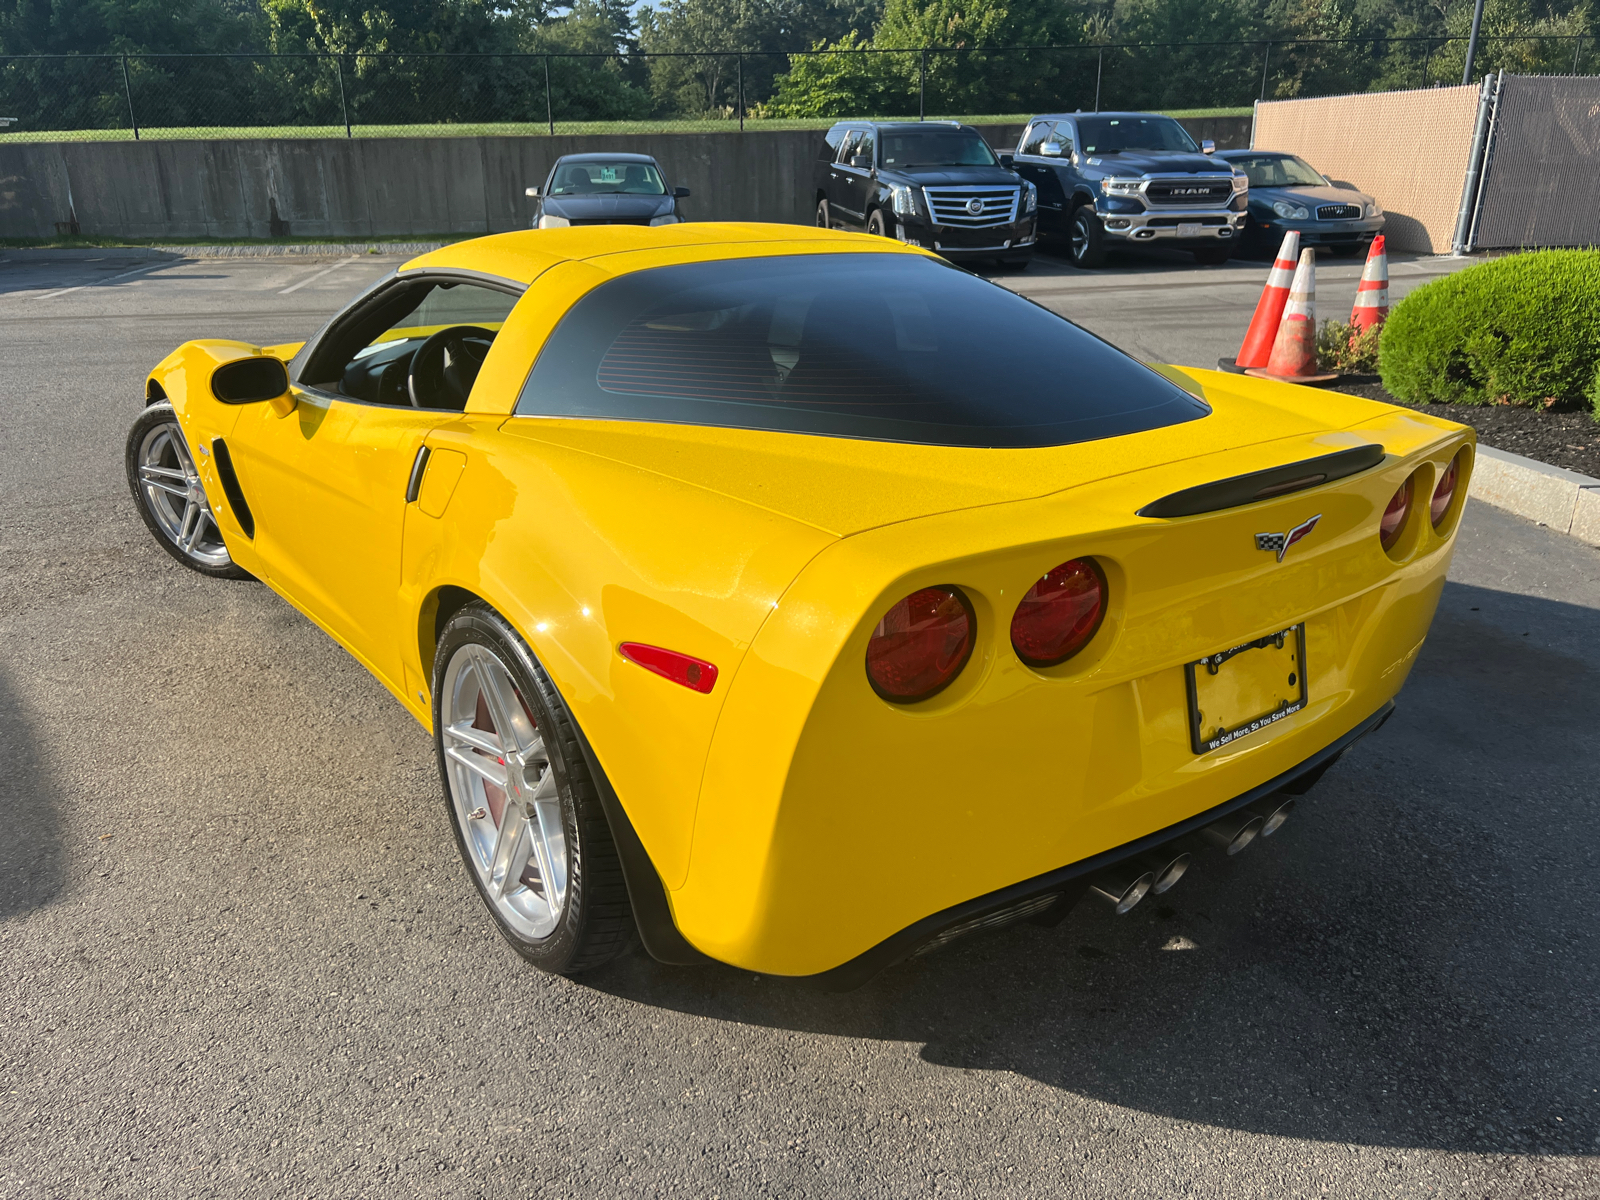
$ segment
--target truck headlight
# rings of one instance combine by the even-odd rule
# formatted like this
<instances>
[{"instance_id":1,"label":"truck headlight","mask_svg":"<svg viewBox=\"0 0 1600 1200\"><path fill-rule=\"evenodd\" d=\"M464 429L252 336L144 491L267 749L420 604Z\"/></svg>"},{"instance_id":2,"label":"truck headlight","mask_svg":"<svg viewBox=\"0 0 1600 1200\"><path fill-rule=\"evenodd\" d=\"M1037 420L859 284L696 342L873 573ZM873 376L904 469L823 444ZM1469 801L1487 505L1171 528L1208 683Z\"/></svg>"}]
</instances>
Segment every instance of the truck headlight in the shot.
<instances>
[{"instance_id":1,"label":"truck headlight","mask_svg":"<svg viewBox=\"0 0 1600 1200\"><path fill-rule=\"evenodd\" d=\"M891 204L892 210L896 215L904 217L916 217L916 207L915 194L910 186L902 185L897 185L892 188L892 199Z\"/></svg>"},{"instance_id":2,"label":"truck headlight","mask_svg":"<svg viewBox=\"0 0 1600 1200\"><path fill-rule=\"evenodd\" d=\"M1142 181L1138 179L1128 179L1108 177L1101 181L1102 190L1108 195L1117 195L1132 196L1138 194Z\"/></svg>"},{"instance_id":3,"label":"truck headlight","mask_svg":"<svg viewBox=\"0 0 1600 1200\"><path fill-rule=\"evenodd\" d=\"M1023 206L1022 210L1024 214L1030 214L1036 211L1037 205L1037 188L1031 183L1024 181L1024 187Z\"/></svg>"},{"instance_id":4,"label":"truck headlight","mask_svg":"<svg viewBox=\"0 0 1600 1200\"><path fill-rule=\"evenodd\" d=\"M1232 188L1235 193L1246 191L1248 187L1248 175L1241 173L1232 175Z\"/></svg>"},{"instance_id":5,"label":"truck headlight","mask_svg":"<svg viewBox=\"0 0 1600 1200\"><path fill-rule=\"evenodd\" d=\"M552 215L543 215L539 218L537 227L541 229L564 227L570 226L570 220L566 218Z\"/></svg>"},{"instance_id":6,"label":"truck headlight","mask_svg":"<svg viewBox=\"0 0 1600 1200\"><path fill-rule=\"evenodd\" d=\"M1365 214L1367 218L1374 218L1383 215L1383 211L1380 205L1375 201L1368 201L1365 206Z\"/></svg>"},{"instance_id":7,"label":"truck headlight","mask_svg":"<svg viewBox=\"0 0 1600 1200\"><path fill-rule=\"evenodd\" d=\"M1310 215L1309 210L1305 207L1280 200L1273 202L1272 209L1280 218L1302 220L1309 219Z\"/></svg>"}]
</instances>

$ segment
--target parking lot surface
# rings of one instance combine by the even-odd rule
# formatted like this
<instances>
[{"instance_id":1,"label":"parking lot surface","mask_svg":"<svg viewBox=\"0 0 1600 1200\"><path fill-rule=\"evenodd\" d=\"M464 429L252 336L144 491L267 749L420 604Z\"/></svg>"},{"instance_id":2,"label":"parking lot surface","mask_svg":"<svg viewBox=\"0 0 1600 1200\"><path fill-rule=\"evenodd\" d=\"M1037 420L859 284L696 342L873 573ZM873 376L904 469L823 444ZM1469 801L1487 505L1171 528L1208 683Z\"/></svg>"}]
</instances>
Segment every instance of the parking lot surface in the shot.
<instances>
[{"instance_id":1,"label":"parking lot surface","mask_svg":"<svg viewBox=\"0 0 1600 1200\"><path fill-rule=\"evenodd\" d=\"M1600 1194L1600 926L1594 921L1600 753L1591 704L1600 678L1600 553L1492 509L1470 504L1434 630L1390 723L1338 763L1277 836L1232 859L1201 860L1177 888L1121 917L1083 905L1055 930L1025 925L966 939L842 996L723 968L666 969L637 952L580 982L538 974L499 941L456 857L426 735L344 652L261 585L208 580L184 571L149 538L125 489L121 445L149 366L189 336L231 336L266 342L301 337L391 263L245 260L154 265L110 259L0 265L0 364L6 383L0 455L0 1196L23 1198L98 1196L528 1197L533 1196L1509 1197ZM1266 267L1178 270L1138 264L1085 279L1047 262L1007 280L1144 356L1202 363L1233 351Z\"/></svg>"}]
</instances>

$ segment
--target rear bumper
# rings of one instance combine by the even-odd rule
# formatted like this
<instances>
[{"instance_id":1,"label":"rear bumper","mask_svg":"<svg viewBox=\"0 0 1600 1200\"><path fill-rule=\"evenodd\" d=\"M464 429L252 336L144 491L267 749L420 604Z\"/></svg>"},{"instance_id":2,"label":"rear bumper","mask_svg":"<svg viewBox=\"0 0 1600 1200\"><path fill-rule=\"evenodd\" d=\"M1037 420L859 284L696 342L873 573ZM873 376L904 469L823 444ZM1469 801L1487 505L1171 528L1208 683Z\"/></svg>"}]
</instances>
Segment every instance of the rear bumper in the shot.
<instances>
[{"instance_id":1,"label":"rear bumper","mask_svg":"<svg viewBox=\"0 0 1600 1200\"><path fill-rule=\"evenodd\" d=\"M1284 790L1293 790L1297 781L1314 782L1314 777L1363 737L1381 727L1394 712L1394 701L1387 701L1351 730L1281 774L1227 801L1170 826L1101 853L938 912L902 930L842 965L806 978L826 991L846 991L861 986L881 971L921 951L974 930L1002 926L1052 906L1057 899L1071 903L1087 879L1105 868L1201 829L1237 809Z\"/></svg>"}]
</instances>

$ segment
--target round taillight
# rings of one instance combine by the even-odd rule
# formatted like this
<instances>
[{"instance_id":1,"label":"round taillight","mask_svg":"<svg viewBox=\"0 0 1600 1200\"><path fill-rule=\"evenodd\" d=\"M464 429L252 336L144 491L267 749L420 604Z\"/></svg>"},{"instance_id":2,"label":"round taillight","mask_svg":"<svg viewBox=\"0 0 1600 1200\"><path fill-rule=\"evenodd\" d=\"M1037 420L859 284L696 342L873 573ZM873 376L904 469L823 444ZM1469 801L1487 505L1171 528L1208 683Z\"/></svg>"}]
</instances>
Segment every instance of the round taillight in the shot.
<instances>
[{"instance_id":1,"label":"round taillight","mask_svg":"<svg viewBox=\"0 0 1600 1200\"><path fill-rule=\"evenodd\" d=\"M897 703L911 703L932 697L950 684L963 669L971 655L975 638L975 616L966 598L955 587L941 586L921 589L899 601L884 614L869 640L866 656L867 675L875 691L883 698Z\"/></svg>"},{"instance_id":2,"label":"round taillight","mask_svg":"<svg viewBox=\"0 0 1600 1200\"><path fill-rule=\"evenodd\" d=\"M1064 662L1079 651L1092 639L1104 616L1107 591L1105 576L1094 559L1082 558L1068 561L1054 568L1033 585L1020 602L1011 622L1011 642L1021 660L1032 667L1046 667Z\"/></svg>"},{"instance_id":3,"label":"round taillight","mask_svg":"<svg viewBox=\"0 0 1600 1200\"><path fill-rule=\"evenodd\" d=\"M1407 479L1390 500L1380 522L1380 540L1382 547L1386 551L1392 549L1399 539L1404 529L1410 508L1413 488L1413 478Z\"/></svg>"},{"instance_id":4,"label":"round taillight","mask_svg":"<svg viewBox=\"0 0 1600 1200\"><path fill-rule=\"evenodd\" d=\"M1437 529L1443 522L1451 506L1455 493L1459 472L1460 455L1458 454L1444 471L1434 491L1430 505L1430 515L1433 526Z\"/></svg>"}]
</instances>

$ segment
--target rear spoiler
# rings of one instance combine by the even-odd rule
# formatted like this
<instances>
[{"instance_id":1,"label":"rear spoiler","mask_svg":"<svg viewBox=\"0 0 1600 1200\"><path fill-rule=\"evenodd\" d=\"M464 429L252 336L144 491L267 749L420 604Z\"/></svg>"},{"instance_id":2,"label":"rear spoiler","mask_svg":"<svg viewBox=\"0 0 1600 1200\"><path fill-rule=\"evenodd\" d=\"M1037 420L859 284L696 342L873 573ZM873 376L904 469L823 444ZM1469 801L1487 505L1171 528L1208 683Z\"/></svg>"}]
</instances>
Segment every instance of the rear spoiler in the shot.
<instances>
[{"instance_id":1,"label":"rear spoiler","mask_svg":"<svg viewBox=\"0 0 1600 1200\"><path fill-rule=\"evenodd\" d=\"M1191 487L1157 499L1138 510L1136 515L1154 518L1183 517L1238 507L1308 489L1370 469L1385 460L1385 451L1381 445L1368 444L1322 456Z\"/></svg>"}]
</instances>

